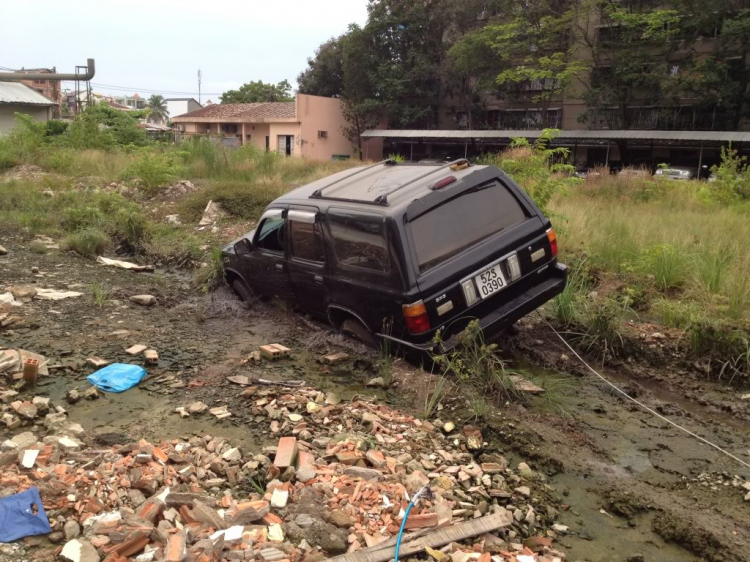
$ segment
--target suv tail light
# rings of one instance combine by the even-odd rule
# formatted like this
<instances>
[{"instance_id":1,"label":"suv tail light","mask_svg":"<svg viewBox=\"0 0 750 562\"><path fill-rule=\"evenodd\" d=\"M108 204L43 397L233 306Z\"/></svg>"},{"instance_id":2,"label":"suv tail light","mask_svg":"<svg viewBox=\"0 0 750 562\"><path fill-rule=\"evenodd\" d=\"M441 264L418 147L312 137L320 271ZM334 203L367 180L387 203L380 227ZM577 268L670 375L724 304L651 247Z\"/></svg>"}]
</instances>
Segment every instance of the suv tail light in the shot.
<instances>
[{"instance_id":1,"label":"suv tail light","mask_svg":"<svg viewBox=\"0 0 750 562\"><path fill-rule=\"evenodd\" d=\"M558 253L557 237L554 229L550 228L546 232L548 240L550 244L551 254L553 258L557 257Z\"/></svg>"},{"instance_id":2,"label":"suv tail light","mask_svg":"<svg viewBox=\"0 0 750 562\"><path fill-rule=\"evenodd\" d=\"M422 300L421 300L409 305L403 305L402 308L403 314L407 328L412 335L420 334L430 330L431 327L426 308Z\"/></svg>"}]
</instances>

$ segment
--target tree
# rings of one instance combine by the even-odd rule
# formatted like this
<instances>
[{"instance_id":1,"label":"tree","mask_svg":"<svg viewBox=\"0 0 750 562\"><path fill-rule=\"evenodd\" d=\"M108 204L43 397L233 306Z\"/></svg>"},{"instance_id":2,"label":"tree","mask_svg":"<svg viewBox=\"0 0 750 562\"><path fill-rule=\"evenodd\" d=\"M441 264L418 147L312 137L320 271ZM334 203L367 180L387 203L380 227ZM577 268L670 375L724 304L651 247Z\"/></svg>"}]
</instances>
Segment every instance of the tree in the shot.
<instances>
[{"instance_id":1,"label":"tree","mask_svg":"<svg viewBox=\"0 0 750 562\"><path fill-rule=\"evenodd\" d=\"M286 79L277 84L265 83L259 80L252 82L246 83L238 89L225 92L221 97L221 104L240 103L279 102L286 102L293 101L291 94L292 87Z\"/></svg>"},{"instance_id":2,"label":"tree","mask_svg":"<svg viewBox=\"0 0 750 562\"><path fill-rule=\"evenodd\" d=\"M166 121L169 116L169 111L168 113L166 102L162 95L152 95L149 99L147 104L149 111L149 120L156 123L162 123Z\"/></svg>"},{"instance_id":3,"label":"tree","mask_svg":"<svg viewBox=\"0 0 750 562\"><path fill-rule=\"evenodd\" d=\"M741 8L741 0L713 0L710 10L705 9L704 3L694 0L683 0L685 11L692 12L695 16L683 19L682 42L692 47L691 56L681 59L678 78L679 90L695 99L701 112L698 127L712 129L738 129L744 120L750 119L750 97L747 92L750 85L750 68L747 63L750 56L750 9ZM714 51L700 52L697 47L703 45L705 41L714 42Z\"/></svg>"},{"instance_id":4,"label":"tree","mask_svg":"<svg viewBox=\"0 0 750 562\"><path fill-rule=\"evenodd\" d=\"M590 72L583 76L579 82L584 88L583 98L589 108L595 110L584 117L584 122L600 121L594 125L615 129L629 129L634 125L635 117L632 107L647 98L649 105L655 105L675 94L674 81L667 66L671 56L680 48L679 35L680 14L676 10L662 9L640 11L626 4L611 3L606 0L583 0L576 3L572 11L572 21L577 25L576 36L582 43L582 47L591 54ZM602 111L611 107L616 108L616 112ZM598 19L599 25L592 25L592 19Z\"/></svg>"},{"instance_id":5,"label":"tree","mask_svg":"<svg viewBox=\"0 0 750 562\"><path fill-rule=\"evenodd\" d=\"M308 58L308 66L297 78L299 93L327 97L341 97L344 85L344 74L343 45L346 35L342 35L337 38L332 38L320 45L313 58Z\"/></svg>"},{"instance_id":6,"label":"tree","mask_svg":"<svg viewBox=\"0 0 750 562\"><path fill-rule=\"evenodd\" d=\"M490 92L505 100L532 104L541 108L541 122L536 125L543 127L557 126L548 119L548 111L552 103L561 99L585 65L575 57L570 32L570 13L564 10L564 4L555 5L550 1L510 3L499 22L492 22L480 29L466 35L451 48L449 55L453 68L474 78L481 92Z\"/></svg>"}]
</instances>

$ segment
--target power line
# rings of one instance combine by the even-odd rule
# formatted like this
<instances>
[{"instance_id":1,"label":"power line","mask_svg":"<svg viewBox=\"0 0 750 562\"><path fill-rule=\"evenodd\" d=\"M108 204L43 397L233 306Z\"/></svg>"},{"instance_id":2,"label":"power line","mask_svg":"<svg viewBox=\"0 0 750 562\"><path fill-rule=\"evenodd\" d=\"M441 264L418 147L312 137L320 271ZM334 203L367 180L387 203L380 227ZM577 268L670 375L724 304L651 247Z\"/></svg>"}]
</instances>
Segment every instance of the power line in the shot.
<instances>
[{"instance_id":1,"label":"power line","mask_svg":"<svg viewBox=\"0 0 750 562\"><path fill-rule=\"evenodd\" d=\"M106 88L118 91L137 92L161 94L170 94L193 95L199 95L199 92L180 91L160 90L149 88L143 88L127 86L115 85L91 82L92 85L97 87ZM201 92L202 95L213 95L218 96L223 95L223 92L219 93L209 93Z\"/></svg>"}]
</instances>

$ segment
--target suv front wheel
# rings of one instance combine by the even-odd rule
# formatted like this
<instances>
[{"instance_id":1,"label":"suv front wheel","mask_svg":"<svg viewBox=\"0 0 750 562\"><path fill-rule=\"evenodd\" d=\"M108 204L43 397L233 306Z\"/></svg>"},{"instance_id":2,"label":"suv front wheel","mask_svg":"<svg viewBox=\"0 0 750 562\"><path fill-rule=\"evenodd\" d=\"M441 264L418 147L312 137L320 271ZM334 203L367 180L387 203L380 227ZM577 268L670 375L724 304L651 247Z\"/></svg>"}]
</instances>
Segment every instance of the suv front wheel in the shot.
<instances>
[{"instance_id":1,"label":"suv front wheel","mask_svg":"<svg viewBox=\"0 0 750 562\"><path fill-rule=\"evenodd\" d=\"M343 321L339 328L340 332L355 339L368 346L377 349L378 345L376 336L371 332L359 321L353 318L350 318Z\"/></svg>"}]
</instances>

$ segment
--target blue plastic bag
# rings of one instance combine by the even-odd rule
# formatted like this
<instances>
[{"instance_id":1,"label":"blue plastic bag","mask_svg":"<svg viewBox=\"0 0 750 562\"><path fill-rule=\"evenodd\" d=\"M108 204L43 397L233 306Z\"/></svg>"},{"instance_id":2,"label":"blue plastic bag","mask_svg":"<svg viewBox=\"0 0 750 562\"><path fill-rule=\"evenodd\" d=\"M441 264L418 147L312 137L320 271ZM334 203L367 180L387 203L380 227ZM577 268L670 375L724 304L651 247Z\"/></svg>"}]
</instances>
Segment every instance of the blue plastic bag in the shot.
<instances>
[{"instance_id":1,"label":"blue plastic bag","mask_svg":"<svg viewBox=\"0 0 750 562\"><path fill-rule=\"evenodd\" d=\"M0 499L0 543L10 542L24 537L50 533L51 528L43 506L38 488L34 487L20 493L5 497Z\"/></svg>"},{"instance_id":2,"label":"blue plastic bag","mask_svg":"<svg viewBox=\"0 0 750 562\"><path fill-rule=\"evenodd\" d=\"M103 391L119 393L127 390L138 384L146 376L146 370L141 367L135 365L114 363L99 370L87 377L87 380Z\"/></svg>"}]
</instances>

